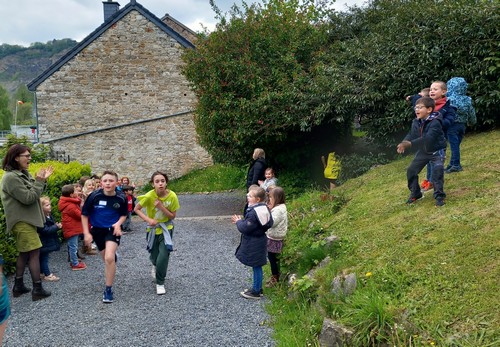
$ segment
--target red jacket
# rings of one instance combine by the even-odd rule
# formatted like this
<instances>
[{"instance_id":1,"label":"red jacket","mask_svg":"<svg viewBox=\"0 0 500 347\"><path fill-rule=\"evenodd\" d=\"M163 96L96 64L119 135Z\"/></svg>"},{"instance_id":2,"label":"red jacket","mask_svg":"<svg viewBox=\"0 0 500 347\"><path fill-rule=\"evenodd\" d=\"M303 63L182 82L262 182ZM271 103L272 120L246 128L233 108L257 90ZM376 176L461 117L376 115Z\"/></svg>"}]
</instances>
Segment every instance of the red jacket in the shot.
<instances>
[{"instance_id":1,"label":"red jacket","mask_svg":"<svg viewBox=\"0 0 500 347\"><path fill-rule=\"evenodd\" d=\"M58 208L61 213L63 235L66 239L71 237L77 235L83 234L83 230L81 218L81 199L61 196L58 204Z\"/></svg>"}]
</instances>

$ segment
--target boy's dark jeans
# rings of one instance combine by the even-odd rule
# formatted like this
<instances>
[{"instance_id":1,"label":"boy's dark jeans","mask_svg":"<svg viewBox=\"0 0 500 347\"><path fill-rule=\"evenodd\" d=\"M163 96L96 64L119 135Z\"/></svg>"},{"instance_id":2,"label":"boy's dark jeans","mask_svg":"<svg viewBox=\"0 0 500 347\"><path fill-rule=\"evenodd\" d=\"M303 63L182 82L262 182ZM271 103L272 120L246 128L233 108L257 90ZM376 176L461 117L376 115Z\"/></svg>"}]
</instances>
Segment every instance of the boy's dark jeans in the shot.
<instances>
[{"instance_id":1,"label":"boy's dark jeans","mask_svg":"<svg viewBox=\"0 0 500 347\"><path fill-rule=\"evenodd\" d=\"M410 198L418 198L422 195L418 179L418 175L423 168L429 163L432 167L432 174L431 181L434 187L434 198L445 198L446 194L444 192L444 172L445 150L443 149L430 154L427 154L420 150L416 153L415 157L411 163L407 170L408 187L410 191Z\"/></svg>"},{"instance_id":2,"label":"boy's dark jeans","mask_svg":"<svg viewBox=\"0 0 500 347\"><path fill-rule=\"evenodd\" d=\"M463 123L457 123L457 122L450 126L447 132L447 135L450 146L451 151L450 166L455 166L453 167L461 168L460 157L460 145L464 136L465 132L466 125Z\"/></svg>"}]
</instances>

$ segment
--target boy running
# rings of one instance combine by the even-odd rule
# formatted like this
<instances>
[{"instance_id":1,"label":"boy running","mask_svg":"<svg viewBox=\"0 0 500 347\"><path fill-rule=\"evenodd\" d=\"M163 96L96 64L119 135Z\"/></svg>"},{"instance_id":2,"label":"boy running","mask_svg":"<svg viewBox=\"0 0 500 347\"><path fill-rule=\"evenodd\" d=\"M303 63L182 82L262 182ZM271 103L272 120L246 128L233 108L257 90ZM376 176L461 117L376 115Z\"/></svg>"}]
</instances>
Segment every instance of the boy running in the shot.
<instances>
[{"instance_id":1,"label":"boy running","mask_svg":"<svg viewBox=\"0 0 500 347\"><path fill-rule=\"evenodd\" d=\"M85 245L90 247L92 241L94 241L103 258L105 265L105 283L106 287L103 296L103 303L113 303L113 294L112 287L116 271L116 250L120 243L122 232L121 225L125 220L128 214L127 201L123 194L117 194L116 189L118 178L117 174L112 171L105 171L101 178L101 183L102 189L97 190L90 194L86 200L82 209L82 222ZM89 231L89 221L92 226Z\"/></svg>"}]
</instances>

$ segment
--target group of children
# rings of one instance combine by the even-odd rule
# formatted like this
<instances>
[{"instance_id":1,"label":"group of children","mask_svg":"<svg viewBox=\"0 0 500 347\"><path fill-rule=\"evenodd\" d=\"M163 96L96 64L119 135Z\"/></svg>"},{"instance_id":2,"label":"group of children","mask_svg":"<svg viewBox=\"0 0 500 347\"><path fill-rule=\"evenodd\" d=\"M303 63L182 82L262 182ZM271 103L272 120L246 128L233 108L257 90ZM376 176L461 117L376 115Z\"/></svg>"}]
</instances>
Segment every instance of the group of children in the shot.
<instances>
[{"instance_id":1,"label":"group of children","mask_svg":"<svg viewBox=\"0 0 500 347\"><path fill-rule=\"evenodd\" d=\"M263 295L263 267L269 259L271 270L271 276L266 284L267 288L273 286L279 281L280 273L279 255L282 251L283 243L288 227L288 221L284 190L280 187L276 186L277 180L273 169L269 168L265 170L265 180L258 180L259 185L251 185L248 189L247 196L247 205L243 215L233 215L232 220L241 234L241 239L235 253L236 257L242 264L252 267L253 275L253 281L252 288L243 290L239 295L248 299L260 299Z\"/></svg>"},{"instance_id":2,"label":"group of children","mask_svg":"<svg viewBox=\"0 0 500 347\"><path fill-rule=\"evenodd\" d=\"M403 153L410 148L416 148L417 152L407 171L408 188L411 192L406 204L411 204L423 197L422 191L433 189L437 207L443 206L445 202L444 181L444 174L463 171L460 161L460 146L467 124L472 125L476 124L476 115L470 97L466 96L467 82L461 77L454 77L446 83L442 81L436 81L416 95L407 97L406 100L412 103L416 117L413 121L409 132L397 147L397 153ZM451 157L448 167L444 168L447 139L450 144ZM419 186L418 173L427 165L427 177Z\"/></svg>"}]
</instances>

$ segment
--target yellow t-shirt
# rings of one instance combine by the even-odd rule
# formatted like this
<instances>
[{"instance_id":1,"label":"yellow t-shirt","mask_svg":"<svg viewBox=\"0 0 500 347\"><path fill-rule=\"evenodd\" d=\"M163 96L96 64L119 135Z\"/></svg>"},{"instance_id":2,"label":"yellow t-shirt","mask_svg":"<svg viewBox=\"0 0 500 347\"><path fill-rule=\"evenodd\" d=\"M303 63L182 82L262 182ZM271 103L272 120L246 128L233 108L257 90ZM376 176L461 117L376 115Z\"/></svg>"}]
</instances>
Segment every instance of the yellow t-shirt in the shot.
<instances>
[{"instance_id":1,"label":"yellow t-shirt","mask_svg":"<svg viewBox=\"0 0 500 347\"><path fill-rule=\"evenodd\" d=\"M328 157L327 164L324 170L324 177L328 179L334 179L332 180L338 179L341 167L340 159L339 161L334 153L336 152L332 152L327 155L329 156Z\"/></svg>"},{"instance_id":2,"label":"yellow t-shirt","mask_svg":"<svg viewBox=\"0 0 500 347\"><path fill-rule=\"evenodd\" d=\"M154 189L143 195L137 197L139 203L145 210L147 216L156 220L161 223L167 223L170 219L162 211L155 207L154 203L158 198L162 203L169 211L174 212L180 207L179 202L177 196L171 189L165 197L159 198ZM161 227L157 227L155 233L157 235L162 234L163 231ZM174 225L167 225L167 229L172 229Z\"/></svg>"}]
</instances>

